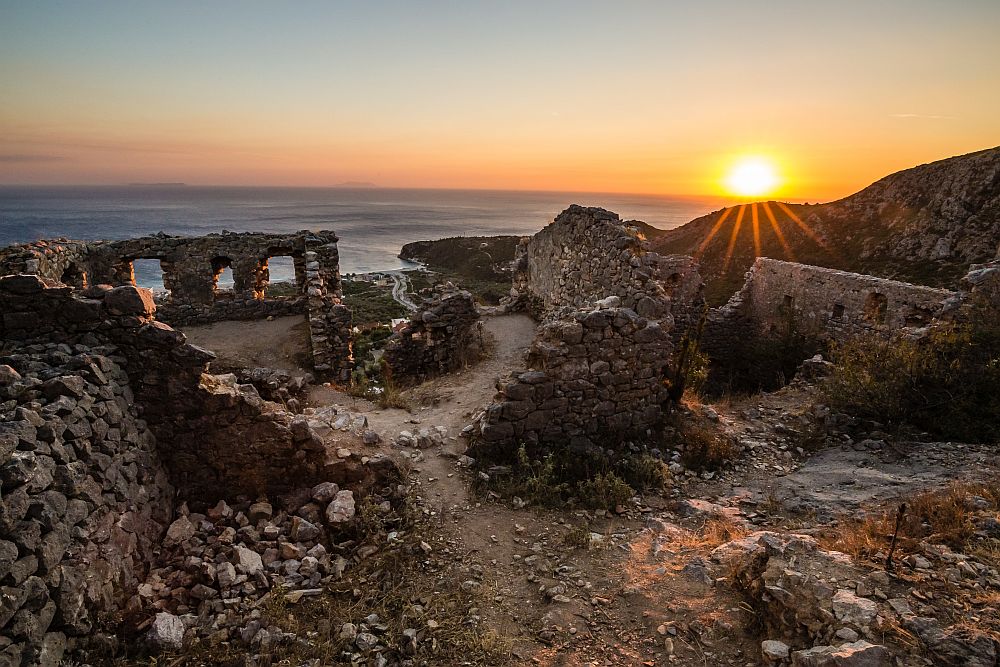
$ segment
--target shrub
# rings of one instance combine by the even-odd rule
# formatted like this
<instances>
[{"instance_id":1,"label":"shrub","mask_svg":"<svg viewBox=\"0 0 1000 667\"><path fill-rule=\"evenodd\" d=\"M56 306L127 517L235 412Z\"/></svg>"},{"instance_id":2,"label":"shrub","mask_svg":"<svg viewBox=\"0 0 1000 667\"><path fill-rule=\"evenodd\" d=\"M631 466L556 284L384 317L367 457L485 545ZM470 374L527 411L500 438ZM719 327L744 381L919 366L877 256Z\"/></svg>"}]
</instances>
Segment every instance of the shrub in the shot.
<instances>
[{"instance_id":1,"label":"shrub","mask_svg":"<svg viewBox=\"0 0 1000 667\"><path fill-rule=\"evenodd\" d=\"M669 482L669 474L663 462L647 454L625 454L615 460L604 453L557 451L533 459L522 444L508 466L494 466L490 469L489 480L481 483L487 489L508 497L517 496L528 504L547 506L576 505L597 509L612 509L627 502L637 491L660 490Z\"/></svg>"},{"instance_id":2,"label":"shrub","mask_svg":"<svg viewBox=\"0 0 1000 667\"><path fill-rule=\"evenodd\" d=\"M942 437L971 440L994 440L1000 432L1000 328L995 308L975 310L971 323L938 325L924 338L916 341L898 336L888 340L872 336L859 337L835 347L831 353L835 368L823 387L830 404L846 412L885 423L890 428L911 425Z\"/></svg>"}]
</instances>

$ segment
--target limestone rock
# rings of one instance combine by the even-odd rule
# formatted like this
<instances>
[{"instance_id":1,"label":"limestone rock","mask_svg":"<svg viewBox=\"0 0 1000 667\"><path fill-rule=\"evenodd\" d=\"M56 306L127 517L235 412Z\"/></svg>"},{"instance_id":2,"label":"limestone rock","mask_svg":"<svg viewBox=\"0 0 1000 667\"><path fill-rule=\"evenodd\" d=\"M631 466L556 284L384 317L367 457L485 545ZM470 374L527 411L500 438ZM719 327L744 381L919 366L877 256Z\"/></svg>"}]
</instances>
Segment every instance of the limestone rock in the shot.
<instances>
[{"instance_id":1,"label":"limestone rock","mask_svg":"<svg viewBox=\"0 0 1000 667\"><path fill-rule=\"evenodd\" d=\"M335 525L347 522L354 518L355 514L355 502L352 491L348 490L342 490L337 493L326 509L325 516L328 523Z\"/></svg>"},{"instance_id":2,"label":"limestone rock","mask_svg":"<svg viewBox=\"0 0 1000 667\"><path fill-rule=\"evenodd\" d=\"M146 636L148 643L157 651L179 651L183 646L184 634L185 630L183 622L178 616L165 612L161 612L156 615Z\"/></svg>"},{"instance_id":3,"label":"limestone rock","mask_svg":"<svg viewBox=\"0 0 1000 667\"><path fill-rule=\"evenodd\" d=\"M806 650L792 652L792 667L890 667L891 663L889 653L884 646L870 644L864 640L852 643L845 643L838 647L830 646L819 646Z\"/></svg>"}]
</instances>

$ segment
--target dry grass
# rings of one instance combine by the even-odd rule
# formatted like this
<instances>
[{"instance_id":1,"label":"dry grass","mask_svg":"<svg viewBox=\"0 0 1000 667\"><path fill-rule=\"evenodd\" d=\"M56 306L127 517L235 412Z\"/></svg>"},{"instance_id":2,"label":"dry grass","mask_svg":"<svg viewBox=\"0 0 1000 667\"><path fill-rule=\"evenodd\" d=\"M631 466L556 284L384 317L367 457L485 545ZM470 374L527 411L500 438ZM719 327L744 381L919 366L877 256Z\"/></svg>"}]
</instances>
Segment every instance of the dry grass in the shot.
<instances>
[{"instance_id":1,"label":"dry grass","mask_svg":"<svg viewBox=\"0 0 1000 667\"><path fill-rule=\"evenodd\" d=\"M381 409L393 408L411 411L413 406L409 397L395 384L387 380L379 392L374 396L374 403Z\"/></svg>"},{"instance_id":2,"label":"dry grass","mask_svg":"<svg viewBox=\"0 0 1000 667\"><path fill-rule=\"evenodd\" d=\"M1000 509L1000 483L980 483L958 482L941 489L918 494L909 499L900 526L896 553L903 554L915 552L920 541L947 545L950 549L963 550L970 549L994 561L1000 553L1000 540L982 540L972 543L976 527L976 519L986 513L996 514ZM898 507L894 506L870 514L860 519L846 521L839 527L836 536L823 538L824 546L860 558L873 558L875 554L887 552L896 526ZM988 507L977 509L971 501L976 496L987 503Z\"/></svg>"},{"instance_id":3,"label":"dry grass","mask_svg":"<svg viewBox=\"0 0 1000 667\"><path fill-rule=\"evenodd\" d=\"M708 520L703 527L701 531L703 546L716 547L727 542L743 538L751 532L744 524L735 521L728 517L715 517Z\"/></svg>"}]
</instances>

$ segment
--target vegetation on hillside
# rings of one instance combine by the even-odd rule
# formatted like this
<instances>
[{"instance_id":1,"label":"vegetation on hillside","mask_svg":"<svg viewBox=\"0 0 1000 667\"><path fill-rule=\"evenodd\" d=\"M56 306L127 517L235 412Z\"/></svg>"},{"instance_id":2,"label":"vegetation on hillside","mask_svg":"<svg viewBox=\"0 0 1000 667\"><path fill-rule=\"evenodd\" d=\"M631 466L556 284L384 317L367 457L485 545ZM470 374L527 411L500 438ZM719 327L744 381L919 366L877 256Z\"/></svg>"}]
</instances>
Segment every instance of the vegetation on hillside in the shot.
<instances>
[{"instance_id":1,"label":"vegetation on hillside","mask_svg":"<svg viewBox=\"0 0 1000 667\"><path fill-rule=\"evenodd\" d=\"M511 264L520 236L497 236L493 237L457 237L406 244L400 254L401 258L424 263L429 271L412 271L408 273L414 292L441 283L450 282L467 290L480 302L489 305L497 305L501 298L509 294L512 278Z\"/></svg>"},{"instance_id":2,"label":"vegetation on hillside","mask_svg":"<svg viewBox=\"0 0 1000 667\"><path fill-rule=\"evenodd\" d=\"M900 335L888 340L872 336L860 337L834 347L832 355L836 368L824 387L831 405L850 413L882 423L891 428L912 426L941 437L972 441L996 441L1000 436L1000 331L1000 308L978 305L967 322L959 324L952 323L936 326L925 339L913 340Z\"/></svg>"},{"instance_id":3,"label":"vegetation on hillside","mask_svg":"<svg viewBox=\"0 0 1000 667\"><path fill-rule=\"evenodd\" d=\"M394 318L401 318L409 316L409 311L403 306L393 299L391 288L377 286L371 283L346 280L342 282L343 301L352 311L354 325L361 327L368 325L380 323L387 324Z\"/></svg>"}]
</instances>

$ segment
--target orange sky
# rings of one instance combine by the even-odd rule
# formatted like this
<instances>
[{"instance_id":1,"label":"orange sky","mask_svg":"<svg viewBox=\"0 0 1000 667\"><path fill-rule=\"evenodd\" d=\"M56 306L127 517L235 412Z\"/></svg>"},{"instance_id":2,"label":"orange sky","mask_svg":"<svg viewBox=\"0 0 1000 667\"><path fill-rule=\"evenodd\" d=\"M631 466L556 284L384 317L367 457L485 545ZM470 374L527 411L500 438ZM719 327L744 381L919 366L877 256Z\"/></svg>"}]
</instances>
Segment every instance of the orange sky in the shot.
<instances>
[{"instance_id":1,"label":"orange sky","mask_svg":"<svg viewBox=\"0 0 1000 667\"><path fill-rule=\"evenodd\" d=\"M142 181L180 181L192 184L333 185L345 181L370 181L382 186L516 189L716 195L728 166L741 154L774 158L785 181L778 195L795 200L825 200L845 195L894 170L1000 144L1000 42L993 33L1000 22L1000 3L971 1L960 5L910 0L878 4L846 2L829 9L802 3L705 2L696 7L666 3L516 2L500 7L378 2L362 5L239 3L90 4L4 3L0 9L0 183L112 184Z\"/></svg>"}]
</instances>

